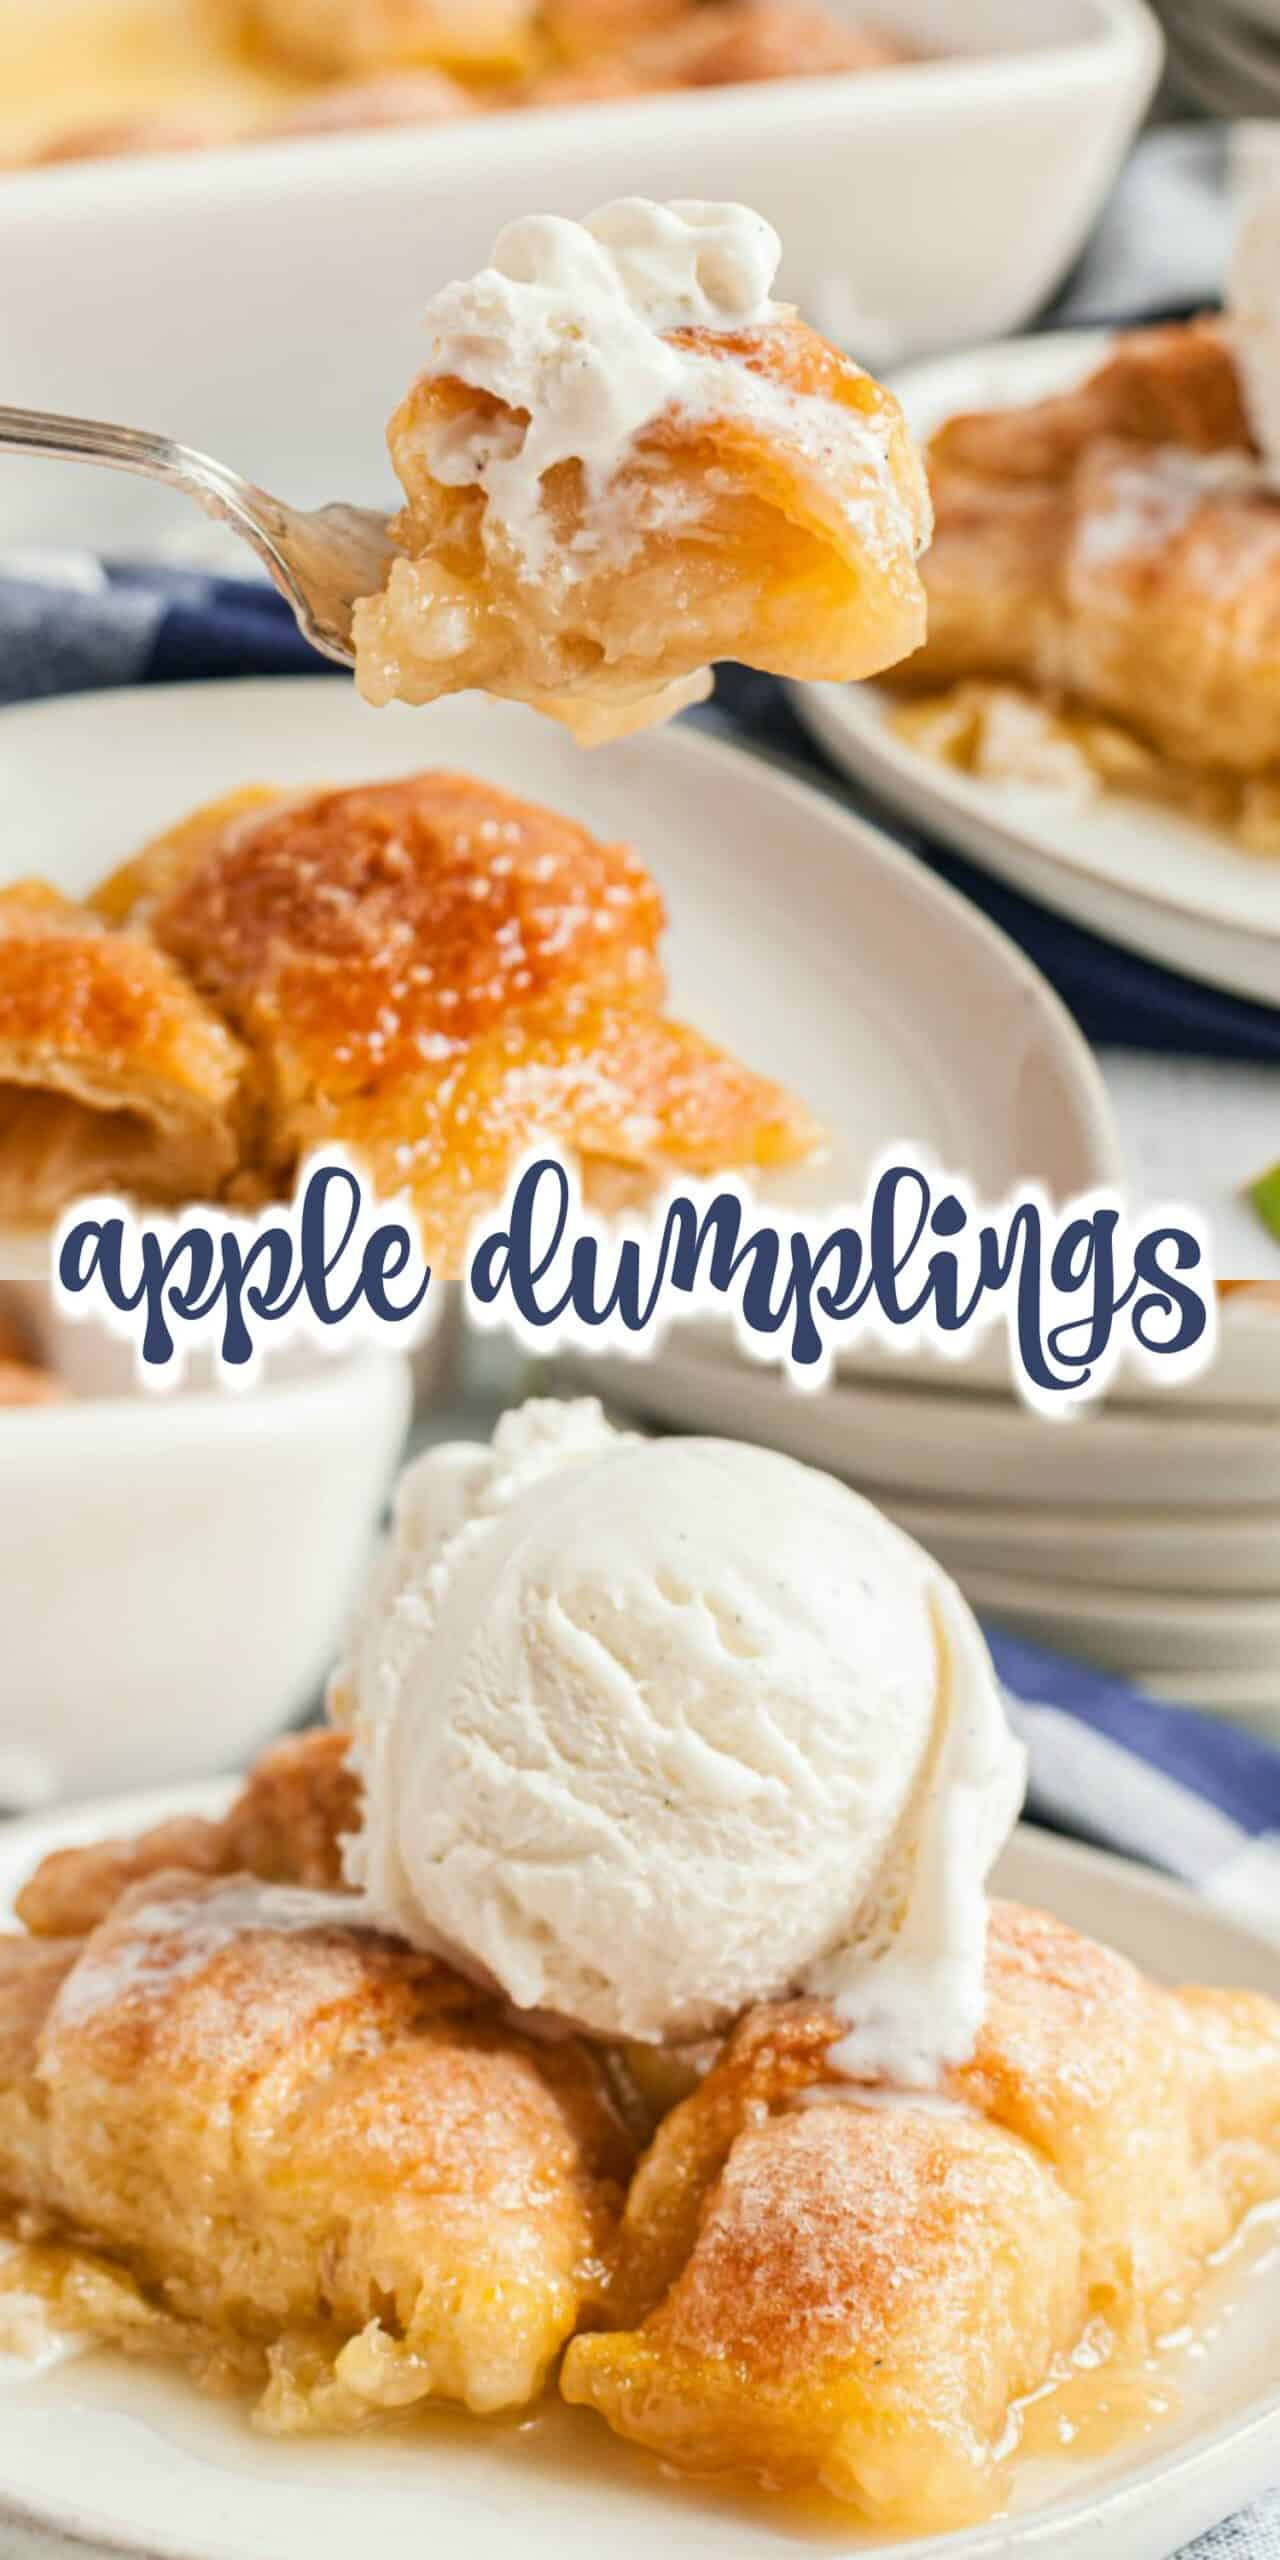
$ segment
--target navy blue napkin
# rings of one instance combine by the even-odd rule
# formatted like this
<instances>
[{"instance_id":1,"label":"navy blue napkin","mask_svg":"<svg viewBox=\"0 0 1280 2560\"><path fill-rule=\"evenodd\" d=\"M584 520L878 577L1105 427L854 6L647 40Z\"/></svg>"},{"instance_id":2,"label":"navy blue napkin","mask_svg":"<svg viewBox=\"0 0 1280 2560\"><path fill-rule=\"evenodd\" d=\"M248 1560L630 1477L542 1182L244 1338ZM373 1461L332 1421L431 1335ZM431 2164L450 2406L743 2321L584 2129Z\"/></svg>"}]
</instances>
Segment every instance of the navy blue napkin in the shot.
<instances>
[{"instance_id":1,"label":"navy blue napkin","mask_svg":"<svg viewBox=\"0 0 1280 2560\"><path fill-rule=\"evenodd\" d=\"M1028 1812L1044 1825L1162 1868L1237 1909L1280 1944L1280 1751L1225 1719L1158 1702L1112 1675L989 1625L984 1630L1029 1762Z\"/></svg>"}]
</instances>

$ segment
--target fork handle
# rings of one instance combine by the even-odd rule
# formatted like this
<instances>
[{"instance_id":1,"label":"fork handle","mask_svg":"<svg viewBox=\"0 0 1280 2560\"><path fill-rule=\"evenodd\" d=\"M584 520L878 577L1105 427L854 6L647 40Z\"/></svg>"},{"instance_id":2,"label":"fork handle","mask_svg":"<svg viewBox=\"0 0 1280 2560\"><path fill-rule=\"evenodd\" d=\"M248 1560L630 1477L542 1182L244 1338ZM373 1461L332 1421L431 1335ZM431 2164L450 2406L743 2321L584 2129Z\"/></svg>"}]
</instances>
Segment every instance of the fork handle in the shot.
<instances>
[{"instance_id":1,"label":"fork handle","mask_svg":"<svg viewBox=\"0 0 1280 2560\"><path fill-rule=\"evenodd\" d=\"M168 437L118 425L0 404L0 452L27 453L112 467L177 487L216 517L255 540L270 502L222 464Z\"/></svg>"}]
</instances>

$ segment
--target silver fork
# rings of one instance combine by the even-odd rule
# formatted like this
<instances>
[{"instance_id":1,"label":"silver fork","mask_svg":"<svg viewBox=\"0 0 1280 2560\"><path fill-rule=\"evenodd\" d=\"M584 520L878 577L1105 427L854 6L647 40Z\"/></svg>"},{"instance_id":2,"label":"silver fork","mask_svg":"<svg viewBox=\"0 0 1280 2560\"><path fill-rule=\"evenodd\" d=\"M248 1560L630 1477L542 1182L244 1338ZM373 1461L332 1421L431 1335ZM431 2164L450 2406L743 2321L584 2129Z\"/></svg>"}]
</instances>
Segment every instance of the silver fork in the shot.
<instances>
[{"instance_id":1,"label":"silver fork","mask_svg":"<svg viewBox=\"0 0 1280 2560\"><path fill-rule=\"evenodd\" d=\"M210 516L227 525L251 546L289 603L305 636L324 654L348 666L353 665L352 610L356 600L380 590L395 549L385 516L337 502L311 511L289 507L217 461L164 436L114 425L0 405L0 451L34 453L54 458L97 463L164 482L192 498Z\"/></svg>"}]
</instances>

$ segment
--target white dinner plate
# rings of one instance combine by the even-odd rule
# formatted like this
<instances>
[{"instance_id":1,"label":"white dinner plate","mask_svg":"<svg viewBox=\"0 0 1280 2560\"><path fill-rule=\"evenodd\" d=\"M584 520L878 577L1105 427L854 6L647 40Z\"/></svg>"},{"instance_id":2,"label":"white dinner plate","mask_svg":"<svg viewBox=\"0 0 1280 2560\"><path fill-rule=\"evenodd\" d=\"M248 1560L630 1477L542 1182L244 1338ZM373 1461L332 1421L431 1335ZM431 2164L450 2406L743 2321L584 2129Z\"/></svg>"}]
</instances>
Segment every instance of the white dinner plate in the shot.
<instances>
[{"instance_id":1,"label":"white dinner plate","mask_svg":"<svg viewBox=\"0 0 1280 2560\"><path fill-rule=\"evenodd\" d=\"M964 1497L942 1502L899 1492L880 1495L881 1507L961 1581L972 1575L1026 1576L1089 1589L1126 1587L1207 1597L1234 1594L1280 1598L1280 1506L1178 1511L1155 1507L1068 1506L1028 1501L1000 1504Z\"/></svg>"},{"instance_id":2,"label":"white dinner plate","mask_svg":"<svg viewBox=\"0 0 1280 2560\"><path fill-rule=\"evenodd\" d=\"M1280 1750L1280 1663L1263 1670L1200 1673L1182 1678L1171 1670L1137 1671L1129 1675L1131 1682L1166 1703L1180 1705L1200 1712L1219 1714L1246 1729L1275 1748Z\"/></svg>"},{"instance_id":3,"label":"white dinner plate","mask_svg":"<svg viewBox=\"0 0 1280 2560\"><path fill-rule=\"evenodd\" d=\"M1269 36L1273 41L1280 37L1280 0L1210 0L1205 12L1210 21L1224 22L1234 29L1242 25Z\"/></svg>"},{"instance_id":4,"label":"white dinner plate","mask_svg":"<svg viewBox=\"0 0 1280 2560\"><path fill-rule=\"evenodd\" d=\"M1274 35L1252 23L1246 11L1206 8L1203 0L1160 0L1168 42L1169 67L1179 89L1214 113L1242 119L1274 113L1280 100L1280 60Z\"/></svg>"},{"instance_id":5,"label":"white dinner plate","mask_svg":"<svg viewBox=\"0 0 1280 2560\"><path fill-rule=\"evenodd\" d=\"M1280 1004L1280 859L1265 859L1238 848L1227 833L1116 793L1079 797L1047 787L985 781L936 764L900 739L889 724L894 700L883 687L825 685L791 688L795 708L836 763L912 823L927 829L1023 893L1104 936L1207 983L1274 1005ZM984 347L911 367L895 381L915 433L923 437L959 409L1017 404L1073 386L1099 361L1108 342L1104 332L1061 332Z\"/></svg>"},{"instance_id":6,"label":"white dinner plate","mask_svg":"<svg viewBox=\"0 0 1280 2560\"><path fill-rule=\"evenodd\" d=\"M1110 1108L1093 1058L1057 997L1013 945L888 839L821 794L688 727L659 731L587 756L555 725L517 707L466 696L419 711L371 711L345 681L301 678L140 689L74 697L0 714L0 842L13 866L79 894L153 832L203 800L250 780L342 784L437 765L482 776L635 845L663 889L672 919L665 946L674 1010L803 1097L831 1136L822 1164L771 1182L770 1197L798 1209L849 1201L881 1147L903 1141L966 1173L987 1199L1035 1176L1061 1197L1119 1177ZM33 1240L0 1242L0 1273L30 1273Z\"/></svg>"},{"instance_id":7,"label":"white dinner plate","mask_svg":"<svg viewBox=\"0 0 1280 2560\"><path fill-rule=\"evenodd\" d=\"M352 2550L430 2550L471 2560L597 2560L600 2551L626 2551L627 2560L744 2560L745 2554L814 2553L814 2533L757 2507L678 2485L583 2413L555 2410L523 2427L427 2416L394 2436L279 2442L252 2435L236 2407L201 2399L183 2381L100 2352L0 2389L0 2545L11 2560L77 2560L104 2552L147 2560L348 2560ZM1180 2405L1156 2435L1094 2459L1027 2465L1010 2519L942 2539L885 2542L851 2528L829 2547L896 2560L927 2552L966 2560L1096 2560L1101 2551L1154 2560L1265 2488L1280 2472L1280 2289L1256 2250L1212 2276L1197 2311L1209 2342L1198 2359L1175 2358ZM1158 1977L1280 1990L1280 1958L1255 1937L1174 1887L1120 1861L1023 1829L1004 1856L997 1885L1112 1943ZM46 1849L221 1801L207 1790L83 1809L0 1833L0 1906Z\"/></svg>"},{"instance_id":8,"label":"white dinner plate","mask_svg":"<svg viewBox=\"0 0 1280 2560\"><path fill-rule=\"evenodd\" d=\"M1008 1397L923 1387L895 1387L839 1375L818 1393L804 1392L755 1362L702 1340L688 1349L674 1339L647 1359L561 1357L554 1373L566 1383L585 1384L619 1407L680 1429L757 1440L848 1480L880 1501L900 1493L949 1500L1197 1509L1280 1503L1280 1433L1274 1415L1202 1411L1172 1393L1156 1408L1105 1405L1049 1421Z\"/></svg>"},{"instance_id":9,"label":"white dinner plate","mask_svg":"<svg viewBox=\"0 0 1280 2560\"><path fill-rule=\"evenodd\" d=\"M1280 1595L1207 1595L1123 1587L1099 1591L1062 1583L1054 1576L1033 1577L977 1568L966 1572L962 1584L973 1608L986 1620L1122 1675L1174 1675L1193 1703L1199 1676L1239 1673L1267 1675L1280 1687Z\"/></svg>"},{"instance_id":10,"label":"white dinner plate","mask_svg":"<svg viewBox=\"0 0 1280 2560\"><path fill-rule=\"evenodd\" d=\"M1233 1292L1219 1303L1219 1346L1210 1364L1175 1390L1179 1406L1256 1410L1270 1406L1280 1417L1280 1293L1268 1296L1261 1289ZM897 1347L874 1341L859 1342L839 1358L839 1372L890 1383L1007 1391L1012 1383L1012 1368L1006 1335L1001 1331L989 1334L960 1361L930 1347ZM1158 1405L1172 1392L1146 1369L1120 1367L1109 1393L1111 1403Z\"/></svg>"},{"instance_id":11,"label":"white dinner plate","mask_svg":"<svg viewBox=\"0 0 1280 2560\"><path fill-rule=\"evenodd\" d=\"M1198 109L1201 114L1227 122L1253 118L1273 111L1268 82L1251 71L1243 73L1228 48L1213 42L1213 32L1199 18L1189 19L1168 10L1163 21L1166 40L1167 90L1176 103Z\"/></svg>"}]
</instances>

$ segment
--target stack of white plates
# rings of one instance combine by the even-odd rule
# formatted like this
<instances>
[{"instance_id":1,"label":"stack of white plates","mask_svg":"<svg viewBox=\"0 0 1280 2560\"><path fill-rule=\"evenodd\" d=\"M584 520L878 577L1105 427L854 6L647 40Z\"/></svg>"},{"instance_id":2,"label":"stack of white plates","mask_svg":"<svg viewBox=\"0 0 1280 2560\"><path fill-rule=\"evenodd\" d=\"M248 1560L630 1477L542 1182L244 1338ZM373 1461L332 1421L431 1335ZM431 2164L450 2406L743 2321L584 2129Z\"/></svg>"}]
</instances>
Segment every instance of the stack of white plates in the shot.
<instances>
[{"instance_id":1,"label":"stack of white plates","mask_svg":"<svg viewBox=\"0 0 1280 2560\"><path fill-rule=\"evenodd\" d=\"M1265 116L1280 113L1280 0L1156 0L1167 40L1167 82L1170 95L1177 101L1225 118Z\"/></svg>"},{"instance_id":2,"label":"stack of white plates","mask_svg":"<svg viewBox=\"0 0 1280 2560\"><path fill-rule=\"evenodd\" d=\"M965 1365L866 1351L821 1392L805 1395L719 1341L685 1332L656 1360L590 1363L590 1381L614 1403L674 1426L766 1441L853 1482L938 1556L986 1620L1117 1672L1173 1702L1232 1715L1280 1743L1280 1305L1260 1290L1226 1300L1217 1361L1189 1387L1170 1394L1140 1378L1120 1385L1101 1407L1057 1423L1029 1411L1002 1382L1003 1356L994 1344Z\"/></svg>"}]
</instances>

